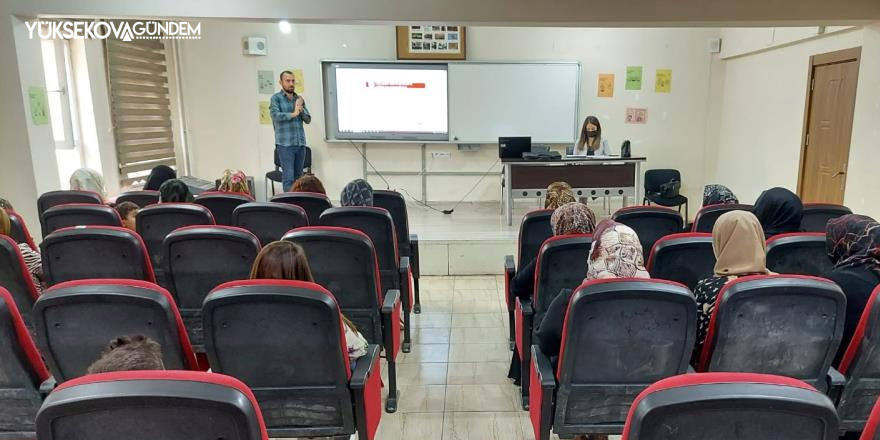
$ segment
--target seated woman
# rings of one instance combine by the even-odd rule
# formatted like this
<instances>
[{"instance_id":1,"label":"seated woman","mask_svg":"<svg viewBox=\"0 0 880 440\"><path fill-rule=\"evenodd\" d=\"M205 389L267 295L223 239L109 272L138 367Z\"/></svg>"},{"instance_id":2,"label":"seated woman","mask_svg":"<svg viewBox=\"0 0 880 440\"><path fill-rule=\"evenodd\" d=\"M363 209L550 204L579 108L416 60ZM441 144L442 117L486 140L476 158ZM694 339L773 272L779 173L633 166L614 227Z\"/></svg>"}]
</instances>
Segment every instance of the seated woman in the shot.
<instances>
[{"instance_id":1,"label":"seated woman","mask_svg":"<svg viewBox=\"0 0 880 440\"><path fill-rule=\"evenodd\" d=\"M776 187L771 189L764 191L755 203L754 214L760 222L766 238L783 233L801 232L801 222L803 214L803 204L797 195L785 188Z\"/></svg>"},{"instance_id":2,"label":"seated woman","mask_svg":"<svg viewBox=\"0 0 880 440\"><path fill-rule=\"evenodd\" d=\"M141 335L121 336L111 341L103 352L101 357L88 367L87 374L93 374L122 371L147 370L165 370L160 344L151 338Z\"/></svg>"},{"instance_id":3,"label":"seated woman","mask_svg":"<svg viewBox=\"0 0 880 440\"><path fill-rule=\"evenodd\" d=\"M313 174L305 174L295 181L289 191L294 192L307 192L318 193L326 195L326 191L321 181Z\"/></svg>"},{"instance_id":4,"label":"seated woman","mask_svg":"<svg viewBox=\"0 0 880 440\"><path fill-rule=\"evenodd\" d=\"M607 139L603 139L601 125L599 119L592 115L585 118L580 135L579 139L572 152L573 155L602 156L609 156L611 152Z\"/></svg>"},{"instance_id":5,"label":"seated woman","mask_svg":"<svg viewBox=\"0 0 880 440\"><path fill-rule=\"evenodd\" d=\"M369 183L363 179L355 179L347 184L343 189L340 198L342 206L373 206L373 189Z\"/></svg>"},{"instance_id":6,"label":"seated woman","mask_svg":"<svg viewBox=\"0 0 880 440\"><path fill-rule=\"evenodd\" d=\"M33 249L26 243L18 243L18 249L24 260L26 268L31 277L34 284L38 292L41 293L44 287L41 254ZM0 235L9 236L11 233L11 221L6 209L0 208Z\"/></svg>"},{"instance_id":7,"label":"seated woman","mask_svg":"<svg viewBox=\"0 0 880 440\"><path fill-rule=\"evenodd\" d=\"M193 202L194 198L188 186L182 181L178 179L171 179L164 182L159 188L159 203L189 203Z\"/></svg>"},{"instance_id":8,"label":"seated woman","mask_svg":"<svg viewBox=\"0 0 880 440\"><path fill-rule=\"evenodd\" d=\"M741 276L772 273L766 269L766 246L763 229L754 214L750 212L737 210L728 212L720 216L713 227L713 249L716 259L713 276L699 281L694 289L698 315L698 322L694 359L700 355L708 330L711 317L714 310L718 293L726 283Z\"/></svg>"},{"instance_id":9,"label":"seated woman","mask_svg":"<svg viewBox=\"0 0 880 440\"><path fill-rule=\"evenodd\" d=\"M829 221L827 227L826 249L834 267L825 277L838 284L846 296L846 311L843 336L833 365L837 367L850 342L872 292L880 283L880 223L867 216L850 214Z\"/></svg>"},{"instance_id":10,"label":"seated woman","mask_svg":"<svg viewBox=\"0 0 880 440\"><path fill-rule=\"evenodd\" d=\"M738 204L739 202L737 197L730 189L723 185L717 184L709 184L704 187L704 190L702 202L702 206L705 206L721 204Z\"/></svg>"},{"instance_id":11,"label":"seated woman","mask_svg":"<svg viewBox=\"0 0 880 440\"><path fill-rule=\"evenodd\" d=\"M242 171L238 170L226 169L220 179L220 182L218 186L218 191L225 192L236 193L246 195L251 195L248 185L247 176Z\"/></svg>"},{"instance_id":12,"label":"seated woman","mask_svg":"<svg viewBox=\"0 0 880 440\"><path fill-rule=\"evenodd\" d=\"M145 183L144 190L158 190L164 182L173 179L177 177L175 170L166 165L160 165L153 168Z\"/></svg>"},{"instance_id":13,"label":"seated woman","mask_svg":"<svg viewBox=\"0 0 880 440\"><path fill-rule=\"evenodd\" d=\"M73 172L69 180L70 190L79 191L91 191L99 194L104 201L107 196L102 175L94 170L87 168L80 168Z\"/></svg>"},{"instance_id":14,"label":"seated woman","mask_svg":"<svg viewBox=\"0 0 880 440\"><path fill-rule=\"evenodd\" d=\"M577 201L571 187L568 183L559 181L551 183L547 188L544 206L545 209L557 209L558 207L568 203Z\"/></svg>"},{"instance_id":15,"label":"seated woman","mask_svg":"<svg viewBox=\"0 0 880 440\"><path fill-rule=\"evenodd\" d=\"M264 247L255 260L249 278L254 279L276 279L314 282L304 250L298 245L292 242L284 241L275 241ZM353 323L344 316L341 317L344 323L346 345L349 357L352 362L365 355L368 343Z\"/></svg>"}]
</instances>

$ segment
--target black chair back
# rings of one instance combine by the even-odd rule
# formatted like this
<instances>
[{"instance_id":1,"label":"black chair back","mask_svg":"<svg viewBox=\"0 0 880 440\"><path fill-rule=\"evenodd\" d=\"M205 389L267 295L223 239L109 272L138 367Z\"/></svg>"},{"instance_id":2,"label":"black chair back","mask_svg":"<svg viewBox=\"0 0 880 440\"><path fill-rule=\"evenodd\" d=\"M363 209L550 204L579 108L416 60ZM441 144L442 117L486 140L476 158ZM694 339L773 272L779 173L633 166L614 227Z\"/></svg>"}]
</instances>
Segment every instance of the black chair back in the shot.
<instances>
[{"instance_id":1,"label":"black chair back","mask_svg":"<svg viewBox=\"0 0 880 440\"><path fill-rule=\"evenodd\" d=\"M125 228L106 226L80 226L58 230L48 235L41 244L42 264L45 281L49 286L66 281L101 278L116 278L140 280L155 282L154 272L145 245L138 234Z\"/></svg>"},{"instance_id":2,"label":"black chair back","mask_svg":"<svg viewBox=\"0 0 880 440\"><path fill-rule=\"evenodd\" d=\"M650 255L647 266L652 278L674 281L683 284L693 291L698 282L713 275L716 259L713 249L712 235L707 233L679 233L665 236L655 243Z\"/></svg>"},{"instance_id":3,"label":"black chair back","mask_svg":"<svg viewBox=\"0 0 880 440\"><path fill-rule=\"evenodd\" d=\"M592 236L587 234L573 234L549 237L542 245L538 253L536 264L535 292L532 301L535 315L534 322L539 323L552 302L562 289L573 289L581 284L587 272L586 264L592 241Z\"/></svg>"},{"instance_id":4,"label":"black chair back","mask_svg":"<svg viewBox=\"0 0 880 440\"><path fill-rule=\"evenodd\" d=\"M862 431L865 427L875 403L880 395L880 302L880 285L873 291L866 305L854 334L839 365L839 371L846 376L847 380L838 404L838 413L841 423L841 429L847 431Z\"/></svg>"},{"instance_id":5,"label":"black chair back","mask_svg":"<svg viewBox=\"0 0 880 440\"><path fill-rule=\"evenodd\" d=\"M207 207L211 212L217 225L233 226L233 221L232 215L235 208L243 204L254 202L254 200L251 196L242 194L212 191L199 194L195 199L194 203Z\"/></svg>"},{"instance_id":6,"label":"black chair back","mask_svg":"<svg viewBox=\"0 0 880 440\"><path fill-rule=\"evenodd\" d=\"M308 216L310 225L318 225L320 216L325 210L332 207L329 198L324 194L305 192L287 192L273 196L270 201L281 203L287 203L299 206L305 210Z\"/></svg>"},{"instance_id":7,"label":"black chair back","mask_svg":"<svg viewBox=\"0 0 880 440\"><path fill-rule=\"evenodd\" d=\"M852 211L847 207L842 205L819 203L805 203L803 209L803 215L801 223L802 230L808 232L825 232L827 223L830 220L848 214L852 214Z\"/></svg>"},{"instance_id":8,"label":"black chair back","mask_svg":"<svg viewBox=\"0 0 880 440\"><path fill-rule=\"evenodd\" d=\"M375 207L383 208L389 212L393 220L396 234L399 256L411 257L410 237L410 233L406 203L402 195L396 191L384 190L374 190L373 194Z\"/></svg>"},{"instance_id":9,"label":"black chair back","mask_svg":"<svg viewBox=\"0 0 880 440\"><path fill-rule=\"evenodd\" d=\"M46 210L57 205L74 203L103 204L102 196L94 192L88 191L60 190L47 192L43 194L39 197L37 202L38 208L38 213L41 217Z\"/></svg>"},{"instance_id":10,"label":"black chair back","mask_svg":"<svg viewBox=\"0 0 880 440\"><path fill-rule=\"evenodd\" d=\"M702 207L697 213L693 223L692 232L707 233L712 233L714 225L719 217L725 213L735 210L739 210L752 211L754 206L745 204L716 204Z\"/></svg>"},{"instance_id":11,"label":"black chair back","mask_svg":"<svg viewBox=\"0 0 880 440\"><path fill-rule=\"evenodd\" d=\"M646 193L654 193L662 191L661 190L660 186L672 180L681 181L681 176L679 170L675 169L652 169L646 171L644 175L644 188Z\"/></svg>"},{"instance_id":12,"label":"black chair back","mask_svg":"<svg viewBox=\"0 0 880 440\"><path fill-rule=\"evenodd\" d=\"M30 234L26 224L20 215L14 211L10 210L6 210L10 220L10 228L11 226L10 237L12 238L18 243L26 243L34 250L40 249L36 245L31 235Z\"/></svg>"},{"instance_id":13,"label":"black chair back","mask_svg":"<svg viewBox=\"0 0 880 440\"><path fill-rule=\"evenodd\" d=\"M101 204L90 204L74 203L54 206L44 211L41 217L41 221L42 233L44 237L56 230L67 227L84 225L105 226L111 226L122 227L122 220L116 210L109 206Z\"/></svg>"},{"instance_id":14,"label":"black chair back","mask_svg":"<svg viewBox=\"0 0 880 440\"><path fill-rule=\"evenodd\" d=\"M519 229L517 263L517 269L520 269L536 258L539 250L544 241L553 236L550 221L553 211L552 209L532 210L524 215Z\"/></svg>"},{"instance_id":15,"label":"black chair back","mask_svg":"<svg viewBox=\"0 0 880 440\"><path fill-rule=\"evenodd\" d=\"M795 233L781 234L770 237L767 241L767 268L774 272L782 274L794 274L818 276L823 276L833 270L833 264L827 254L826 247L826 235L823 231L813 233Z\"/></svg>"},{"instance_id":16,"label":"black chair back","mask_svg":"<svg viewBox=\"0 0 880 440\"><path fill-rule=\"evenodd\" d=\"M656 241L667 235L683 232L683 221L681 215L673 209L655 206L633 206L619 209L613 214L612 219L628 226L634 230L638 236L643 249L643 253L649 253Z\"/></svg>"},{"instance_id":17,"label":"black chair back","mask_svg":"<svg viewBox=\"0 0 880 440\"><path fill-rule=\"evenodd\" d=\"M159 192L151 190L140 190L136 191L130 191L122 193L116 198L116 205L126 201L131 202L137 205L141 208L143 208L149 205L159 203Z\"/></svg>"},{"instance_id":18,"label":"black chair back","mask_svg":"<svg viewBox=\"0 0 880 440\"><path fill-rule=\"evenodd\" d=\"M370 239L377 256L381 280L381 290L400 289L402 281L399 275L399 262L397 242L393 219L388 211L382 208L370 207L337 207L325 210L321 215L319 221L321 226L348 228L364 232Z\"/></svg>"},{"instance_id":19,"label":"black chair back","mask_svg":"<svg viewBox=\"0 0 880 440\"><path fill-rule=\"evenodd\" d=\"M39 294L19 250L18 244L8 237L0 235L0 285L9 292L27 327L32 330L31 310Z\"/></svg>"},{"instance_id":20,"label":"black chair back","mask_svg":"<svg viewBox=\"0 0 880 440\"><path fill-rule=\"evenodd\" d=\"M281 203L269 202L261 203L257 201L240 205L233 210L233 225L248 230L257 236L263 246L281 239L286 232L299 227L308 226L308 218L306 212L299 206Z\"/></svg>"},{"instance_id":21,"label":"black chair back","mask_svg":"<svg viewBox=\"0 0 880 440\"><path fill-rule=\"evenodd\" d=\"M136 229L144 241L155 269L164 273L162 257L164 238L174 230L182 227L200 225L215 225L214 219L209 209L203 206L191 203L162 203L147 206L139 211L136 218Z\"/></svg>"}]
</instances>

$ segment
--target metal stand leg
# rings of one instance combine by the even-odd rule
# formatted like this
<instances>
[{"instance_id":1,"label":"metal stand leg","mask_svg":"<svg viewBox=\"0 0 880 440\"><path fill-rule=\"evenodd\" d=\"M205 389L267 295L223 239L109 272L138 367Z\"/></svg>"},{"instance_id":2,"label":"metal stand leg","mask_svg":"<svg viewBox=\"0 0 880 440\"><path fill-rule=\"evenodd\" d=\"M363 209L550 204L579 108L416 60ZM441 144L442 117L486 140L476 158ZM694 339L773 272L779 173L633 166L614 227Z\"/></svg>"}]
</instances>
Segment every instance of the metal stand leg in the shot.
<instances>
[{"instance_id":1,"label":"metal stand leg","mask_svg":"<svg viewBox=\"0 0 880 440\"><path fill-rule=\"evenodd\" d=\"M513 193L511 183L511 172L509 163L504 165L505 192L504 203L506 219L506 222L508 226L512 225L512 207L513 203L512 196Z\"/></svg>"}]
</instances>

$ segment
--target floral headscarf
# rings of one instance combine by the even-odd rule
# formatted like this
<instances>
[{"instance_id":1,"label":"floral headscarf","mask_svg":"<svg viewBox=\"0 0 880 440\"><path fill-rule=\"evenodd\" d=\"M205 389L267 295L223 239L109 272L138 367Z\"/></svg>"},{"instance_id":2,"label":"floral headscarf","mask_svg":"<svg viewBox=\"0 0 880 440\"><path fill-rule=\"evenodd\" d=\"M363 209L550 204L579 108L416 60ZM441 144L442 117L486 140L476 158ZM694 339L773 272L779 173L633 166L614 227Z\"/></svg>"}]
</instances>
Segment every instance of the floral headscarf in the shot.
<instances>
[{"instance_id":1,"label":"floral headscarf","mask_svg":"<svg viewBox=\"0 0 880 440\"><path fill-rule=\"evenodd\" d=\"M544 205L545 209L556 209L559 207L568 203L576 201L576 199L570 185L565 182L553 182L548 186Z\"/></svg>"},{"instance_id":2,"label":"floral headscarf","mask_svg":"<svg viewBox=\"0 0 880 440\"><path fill-rule=\"evenodd\" d=\"M739 202L737 197L730 189L723 185L717 184L709 184L704 187L703 199L702 204L704 206L719 204L738 204Z\"/></svg>"},{"instance_id":3,"label":"floral headscarf","mask_svg":"<svg viewBox=\"0 0 880 440\"><path fill-rule=\"evenodd\" d=\"M829 257L834 264L835 269L854 267L864 267L880 275L880 224L870 217L856 214L849 214L830 220L827 225L826 234L826 249Z\"/></svg>"},{"instance_id":4,"label":"floral headscarf","mask_svg":"<svg viewBox=\"0 0 880 440\"><path fill-rule=\"evenodd\" d=\"M551 227L554 235L577 234L592 234L596 227L596 220L594 212L587 205L577 202L569 202L555 209L550 219Z\"/></svg>"},{"instance_id":5,"label":"floral headscarf","mask_svg":"<svg viewBox=\"0 0 880 440\"><path fill-rule=\"evenodd\" d=\"M607 218L597 226L589 256L588 269L585 281L596 279L617 278L650 278L649 274L645 268L642 247L636 233L630 227Z\"/></svg>"},{"instance_id":6,"label":"floral headscarf","mask_svg":"<svg viewBox=\"0 0 880 440\"><path fill-rule=\"evenodd\" d=\"M225 192L242 193L240 194L250 195L247 179L247 176L242 171L236 170L226 169L223 174L220 180L220 184L218 188L219 191Z\"/></svg>"}]
</instances>

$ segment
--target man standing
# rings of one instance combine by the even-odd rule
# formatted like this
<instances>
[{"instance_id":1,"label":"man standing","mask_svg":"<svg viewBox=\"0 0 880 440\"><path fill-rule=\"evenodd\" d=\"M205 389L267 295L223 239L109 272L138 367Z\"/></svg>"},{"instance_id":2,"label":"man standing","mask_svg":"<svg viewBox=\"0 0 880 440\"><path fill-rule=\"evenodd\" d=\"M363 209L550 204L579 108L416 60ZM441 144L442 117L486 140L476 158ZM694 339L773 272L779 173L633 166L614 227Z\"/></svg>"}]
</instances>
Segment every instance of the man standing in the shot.
<instances>
[{"instance_id":1,"label":"man standing","mask_svg":"<svg viewBox=\"0 0 880 440\"><path fill-rule=\"evenodd\" d=\"M295 78L292 72L286 70L281 73L279 81L282 89L271 97L270 112L275 132L275 141L281 163L283 191L289 191L294 181L302 175L305 157L306 142L303 123L310 123L311 117L305 105L303 98L295 93Z\"/></svg>"}]
</instances>

